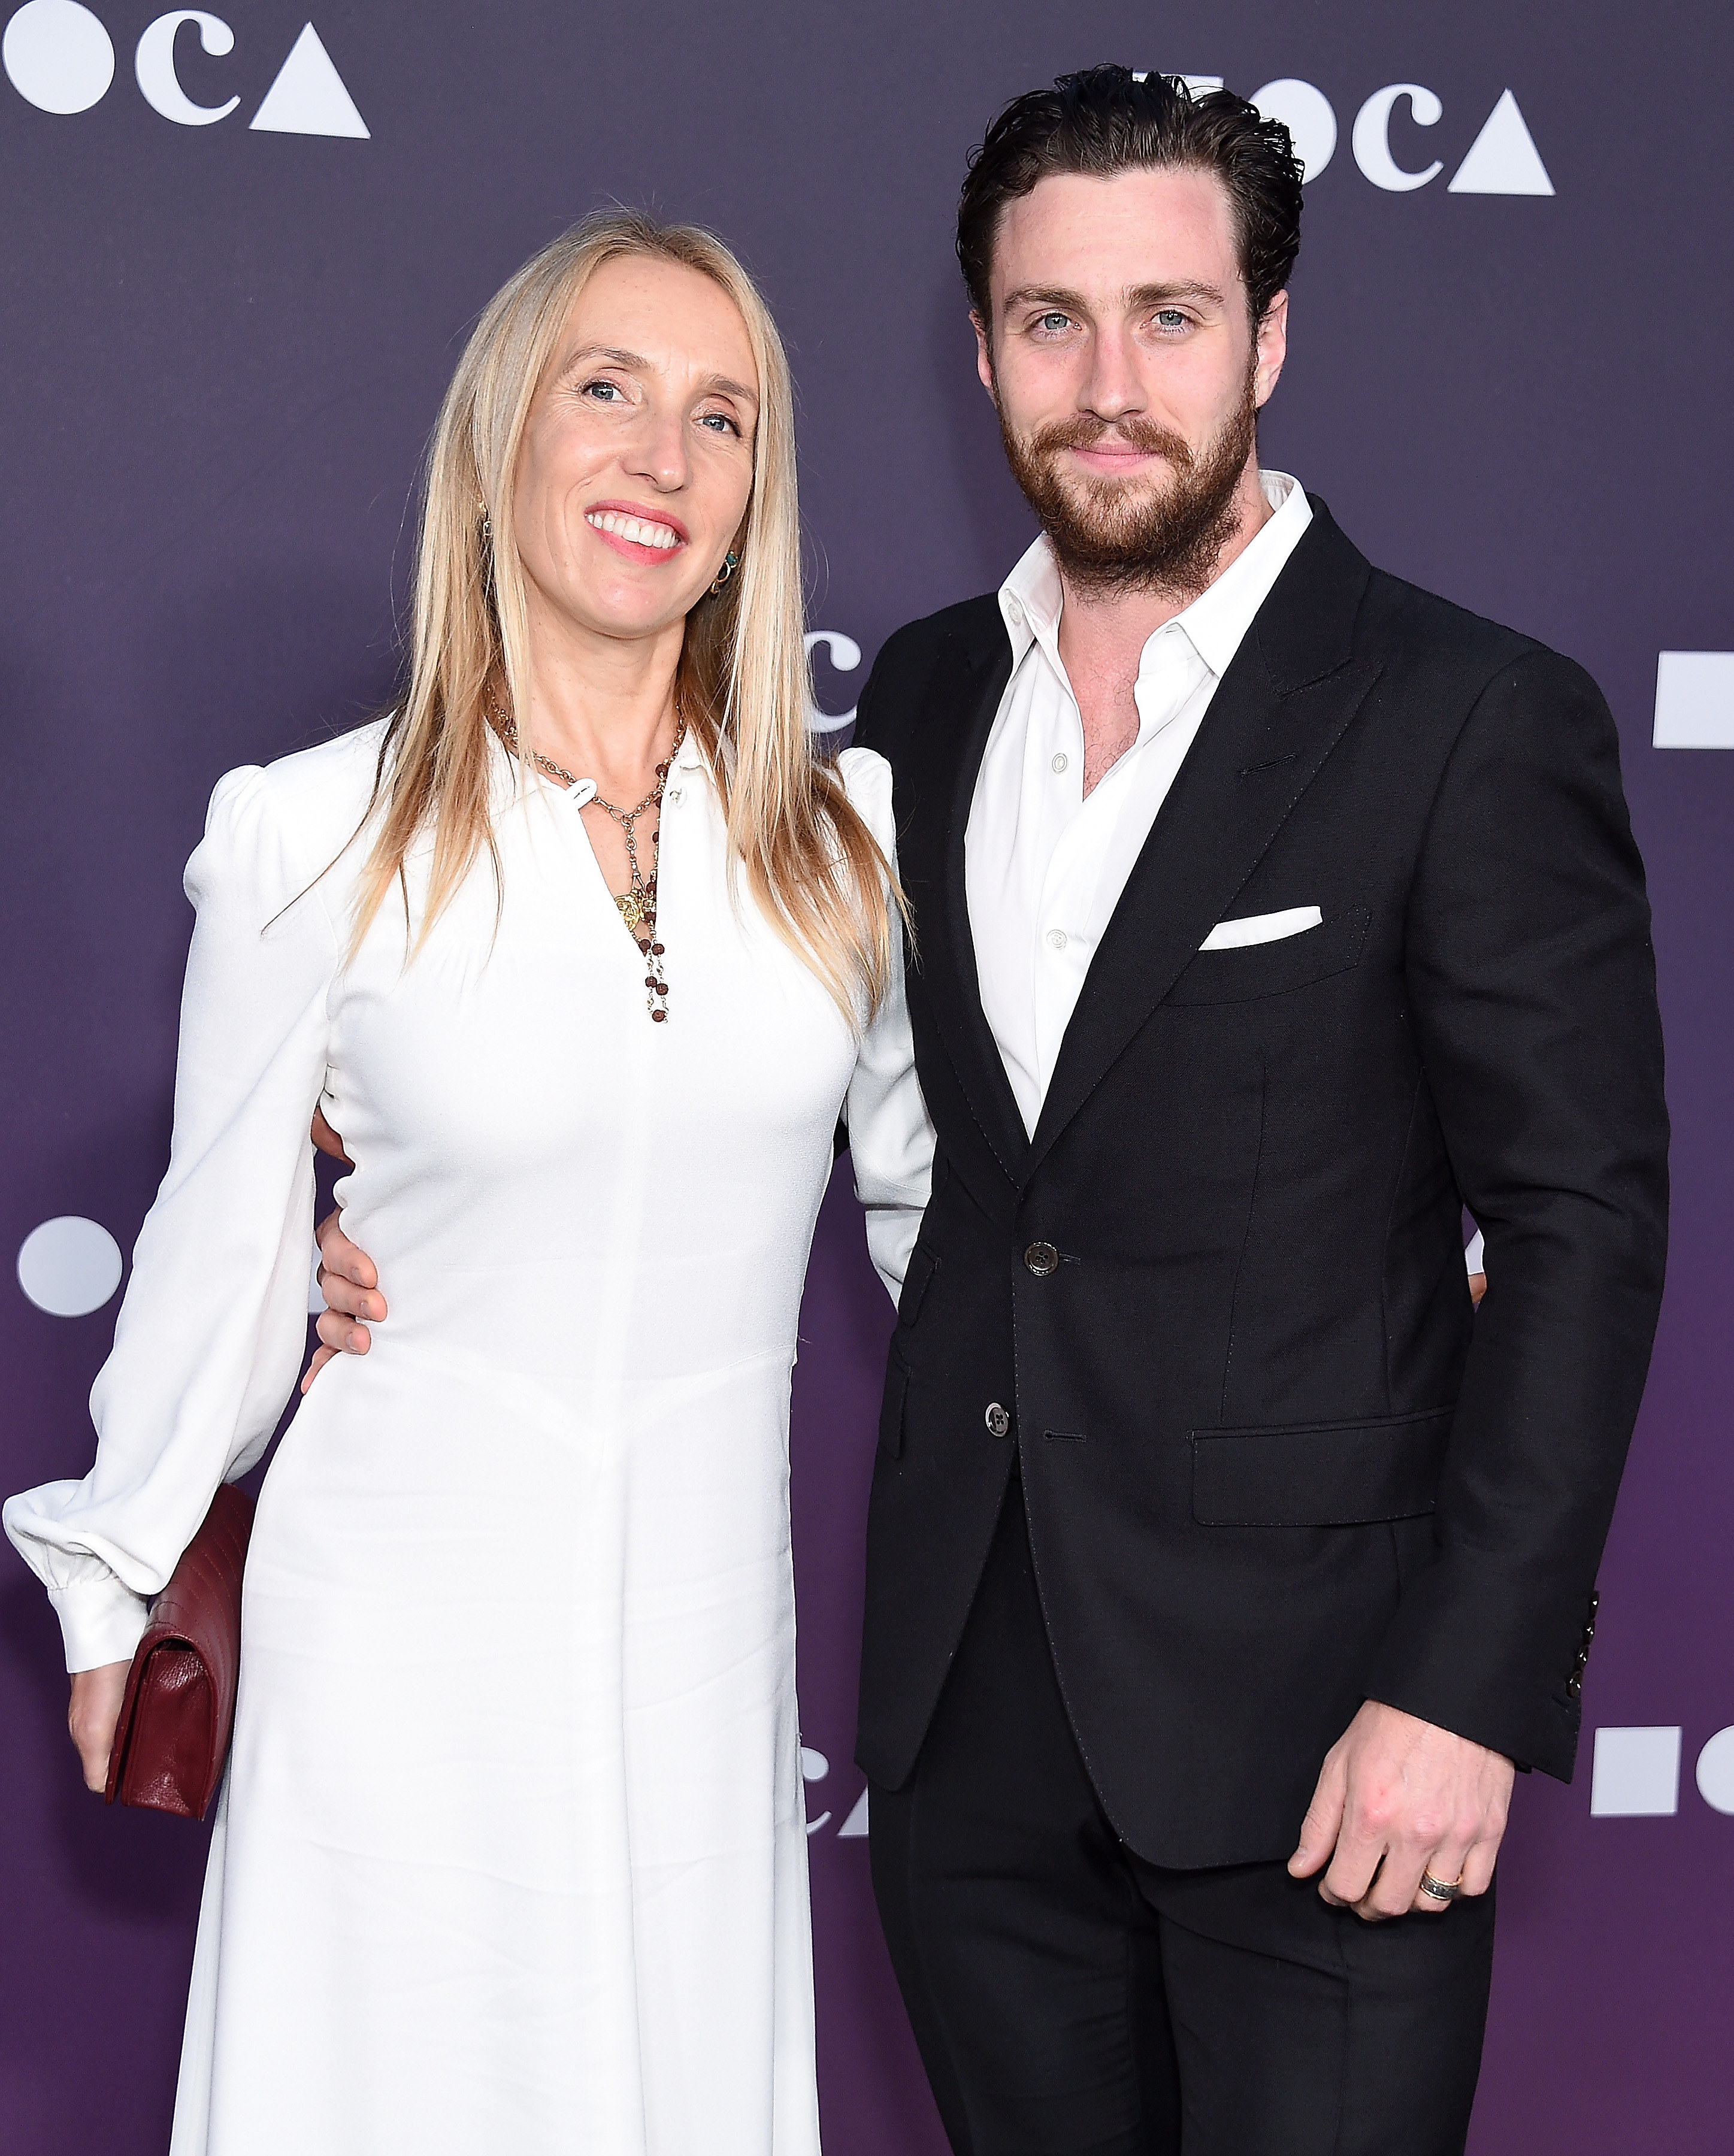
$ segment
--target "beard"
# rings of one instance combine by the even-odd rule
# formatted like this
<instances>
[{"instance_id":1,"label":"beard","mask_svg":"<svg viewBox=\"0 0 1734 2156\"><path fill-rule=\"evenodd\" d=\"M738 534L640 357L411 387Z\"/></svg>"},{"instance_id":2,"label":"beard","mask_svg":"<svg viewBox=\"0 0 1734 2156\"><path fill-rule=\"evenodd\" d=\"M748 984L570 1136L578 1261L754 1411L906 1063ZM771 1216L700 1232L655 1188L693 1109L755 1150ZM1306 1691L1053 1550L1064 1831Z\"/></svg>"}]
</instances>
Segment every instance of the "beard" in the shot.
<instances>
[{"instance_id":1,"label":"beard","mask_svg":"<svg viewBox=\"0 0 1734 2156\"><path fill-rule=\"evenodd\" d=\"M1110 424L1085 413L1018 437L1000 413L1002 437L1013 474L1049 539L1063 573L1076 590L1097 597L1147 592L1190 602L1208 587L1221 551L1239 521L1236 491L1255 442L1258 410L1250 370L1240 400L1215 437L1197 449L1179 436L1135 415ZM1155 491L1146 482L1092 476L1063 478L1059 459L1067 449L1089 449L1109 439L1162 456L1172 469L1172 480Z\"/></svg>"}]
</instances>

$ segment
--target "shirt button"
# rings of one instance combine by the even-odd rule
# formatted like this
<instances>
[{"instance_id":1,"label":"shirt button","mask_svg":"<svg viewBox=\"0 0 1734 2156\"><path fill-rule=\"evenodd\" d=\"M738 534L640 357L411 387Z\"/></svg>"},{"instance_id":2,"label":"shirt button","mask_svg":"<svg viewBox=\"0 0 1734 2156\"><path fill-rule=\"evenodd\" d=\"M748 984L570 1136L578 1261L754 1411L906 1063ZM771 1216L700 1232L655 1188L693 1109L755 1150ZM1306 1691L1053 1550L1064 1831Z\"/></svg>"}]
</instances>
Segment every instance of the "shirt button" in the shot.
<instances>
[{"instance_id":1,"label":"shirt button","mask_svg":"<svg viewBox=\"0 0 1734 2156\"><path fill-rule=\"evenodd\" d=\"M1050 948L1057 952L1064 951L1067 947L1068 937L1063 930L1056 928L1048 932L1046 940Z\"/></svg>"},{"instance_id":2,"label":"shirt button","mask_svg":"<svg viewBox=\"0 0 1734 2156\"><path fill-rule=\"evenodd\" d=\"M1055 774L1063 774L1069 767L1070 758L1064 752L1055 753L1052 759L1051 768Z\"/></svg>"},{"instance_id":3,"label":"shirt button","mask_svg":"<svg viewBox=\"0 0 1734 2156\"><path fill-rule=\"evenodd\" d=\"M1008 1411L1001 1404L995 1402L988 1406L985 1414L985 1423L989 1434L996 1438L1003 1438L1008 1434L1011 1425L1011 1417Z\"/></svg>"},{"instance_id":4,"label":"shirt button","mask_svg":"<svg viewBox=\"0 0 1734 2156\"><path fill-rule=\"evenodd\" d=\"M1056 1270L1059 1261L1059 1255L1054 1246L1046 1241L1036 1241L1029 1245L1023 1255L1023 1260L1030 1273L1039 1278L1048 1276Z\"/></svg>"}]
</instances>

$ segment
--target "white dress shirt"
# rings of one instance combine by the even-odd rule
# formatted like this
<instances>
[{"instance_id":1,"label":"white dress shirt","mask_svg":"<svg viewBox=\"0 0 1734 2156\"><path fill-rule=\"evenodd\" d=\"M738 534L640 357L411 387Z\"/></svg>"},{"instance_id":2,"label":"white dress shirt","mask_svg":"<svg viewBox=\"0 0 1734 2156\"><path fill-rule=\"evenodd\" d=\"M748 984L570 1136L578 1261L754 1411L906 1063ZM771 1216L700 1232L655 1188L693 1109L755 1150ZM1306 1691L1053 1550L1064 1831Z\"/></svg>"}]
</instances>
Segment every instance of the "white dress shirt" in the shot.
<instances>
[{"instance_id":1,"label":"white dress shirt","mask_svg":"<svg viewBox=\"0 0 1734 2156\"><path fill-rule=\"evenodd\" d=\"M1273 513L1246 547L1208 589L1145 643L1135 689L1139 734L1085 800L1082 794L1085 756L1081 717L1059 651L1062 584L1049 541L1039 537L1011 572L998 594L1014 661L980 765L966 837L966 893L983 1009L1027 1129L1033 1136L1068 1024L1096 948L1218 685L1266 597L1311 520L1306 491L1289 475L1267 471L1259 480Z\"/></svg>"}]
</instances>

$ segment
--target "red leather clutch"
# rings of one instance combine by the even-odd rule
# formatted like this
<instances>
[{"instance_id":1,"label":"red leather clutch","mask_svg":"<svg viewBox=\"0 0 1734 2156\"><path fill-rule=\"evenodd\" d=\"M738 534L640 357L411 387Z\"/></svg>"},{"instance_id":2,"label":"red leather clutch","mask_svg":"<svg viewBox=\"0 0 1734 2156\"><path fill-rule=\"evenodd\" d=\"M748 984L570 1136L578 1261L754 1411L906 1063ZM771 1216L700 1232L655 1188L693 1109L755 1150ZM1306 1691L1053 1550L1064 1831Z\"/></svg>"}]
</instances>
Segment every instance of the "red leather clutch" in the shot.
<instances>
[{"instance_id":1,"label":"red leather clutch","mask_svg":"<svg viewBox=\"0 0 1734 2156\"><path fill-rule=\"evenodd\" d=\"M131 1665L110 1753L105 1800L203 1819L219 1785L233 1727L239 1658L242 1578L254 1507L246 1493L228 1484L219 1488L203 1522L156 1602Z\"/></svg>"}]
</instances>

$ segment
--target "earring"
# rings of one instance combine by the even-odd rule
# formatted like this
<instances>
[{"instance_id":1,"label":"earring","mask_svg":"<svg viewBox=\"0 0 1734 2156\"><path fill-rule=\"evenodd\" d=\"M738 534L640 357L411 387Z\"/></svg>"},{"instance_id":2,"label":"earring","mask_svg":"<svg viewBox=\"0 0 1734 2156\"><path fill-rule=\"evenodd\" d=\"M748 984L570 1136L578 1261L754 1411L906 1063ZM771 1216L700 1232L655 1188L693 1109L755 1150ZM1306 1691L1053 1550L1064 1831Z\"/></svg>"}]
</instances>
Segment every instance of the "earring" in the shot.
<instances>
[{"instance_id":1,"label":"earring","mask_svg":"<svg viewBox=\"0 0 1734 2156\"><path fill-rule=\"evenodd\" d=\"M491 545L491 526L486 503L479 501L476 506L480 521L480 536L485 545Z\"/></svg>"},{"instance_id":2,"label":"earring","mask_svg":"<svg viewBox=\"0 0 1734 2156\"><path fill-rule=\"evenodd\" d=\"M721 568L709 590L711 596L720 593L730 580L739 563L741 556L731 549L726 554Z\"/></svg>"}]
</instances>

